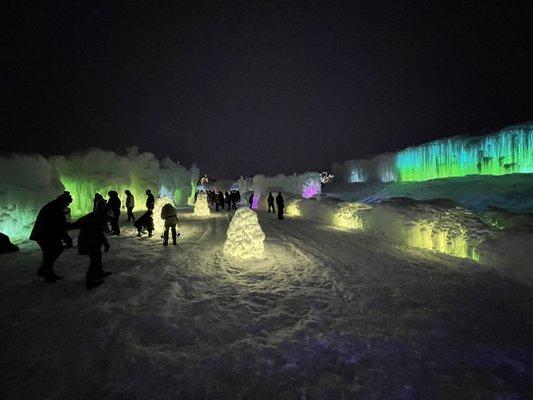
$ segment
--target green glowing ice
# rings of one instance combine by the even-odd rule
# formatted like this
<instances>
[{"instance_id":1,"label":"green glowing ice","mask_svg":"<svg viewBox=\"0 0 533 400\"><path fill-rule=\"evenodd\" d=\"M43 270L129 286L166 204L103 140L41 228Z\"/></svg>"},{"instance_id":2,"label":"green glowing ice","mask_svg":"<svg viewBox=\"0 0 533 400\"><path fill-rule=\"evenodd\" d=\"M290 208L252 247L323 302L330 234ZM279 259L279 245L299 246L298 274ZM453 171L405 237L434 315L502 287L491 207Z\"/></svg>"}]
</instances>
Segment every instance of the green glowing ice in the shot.
<instances>
[{"instance_id":1,"label":"green glowing ice","mask_svg":"<svg viewBox=\"0 0 533 400\"><path fill-rule=\"evenodd\" d=\"M533 173L533 126L511 127L496 134L479 138L453 138L435 141L420 146L408 148L401 151L396 155L396 167L399 172L401 181L421 181L433 179L452 177L459 177L476 174L487 175L503 175L513 173Z\"/></svg>"}]
</instances>

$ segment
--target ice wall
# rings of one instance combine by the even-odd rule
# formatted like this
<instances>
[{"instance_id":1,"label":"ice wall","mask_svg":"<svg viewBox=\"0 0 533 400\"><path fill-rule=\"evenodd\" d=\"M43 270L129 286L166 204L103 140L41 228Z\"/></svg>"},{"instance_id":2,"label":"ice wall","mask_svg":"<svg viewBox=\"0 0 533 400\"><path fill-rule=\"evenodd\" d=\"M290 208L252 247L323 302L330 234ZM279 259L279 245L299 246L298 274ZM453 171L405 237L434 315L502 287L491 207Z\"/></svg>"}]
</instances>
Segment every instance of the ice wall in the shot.
<instances>
[{"instance_id":1,"label":"ice wall","mask_svg":"<svg viewBox=\"0 0 533 400\"><path fill-rule=\"evenodd\" d=\"M17 242L27 239L39 210L42 206L63 192L64 188L53 165L40 155L34 155L13 154L0 157L0 231L10 237L12 241Z\"/></svg>"},{"instance_id":2,"label":"ice wall","mask_svg":"<svg viewBox=\"0 0 533 400\"><path fill-rule=\"evenodd\" d=\"M198 169L195 167L189 170L173 161L168 157L160 161L151 153L141 153L135 148L130 148L126 155L120 155L114 152L95 149L66 156L58 156L50 157L50 162L55 166L66 189L70 191L74 200L71 206L72 215L81 215L92 210L94 194L98 192L106 197L109 190L116 190L124 203L124 190L129 189L135 197L137 211L143 208L146 198L145 191L149 188L156 197L167 197L172 198L177 206L187 205L193 188L191 182L197 180Z\"/></svg>"},{"instance_id":3,"label":"ice wall","mask_svg":"<svg viewBox=\"0 0 533 400\"><path fill-rule=\"evenodd\" d=\"M254 193L260 194L262 198L266 198L269 192L274 193L280 191L287 194L287 193L301 196L305 198L311 197L321 192L321 183L320 174L317 172L308 172L301 174L286 175L280 174L270 177L260 174L253 176L253 185Z\"/></svg>"},{"instance_id":4,"label":"ice wall","mask_svg":"<svg viewBox=\"0 0 533 400\"><path fill-rule=\"evenodd\" d=\"M380 155L370 159L358 160L349 160L340 165L334 163L333 170L346 182L360 182L375 181L388 182L397 181L410 182L453 177L463 177L469 175L503 175L515 173L533 173L533 125L521 125L506 128L499 132L481 137L470 137L458 136L434 141L418 146L409 147L396 153Z\"/></svg>"}]
</instances>

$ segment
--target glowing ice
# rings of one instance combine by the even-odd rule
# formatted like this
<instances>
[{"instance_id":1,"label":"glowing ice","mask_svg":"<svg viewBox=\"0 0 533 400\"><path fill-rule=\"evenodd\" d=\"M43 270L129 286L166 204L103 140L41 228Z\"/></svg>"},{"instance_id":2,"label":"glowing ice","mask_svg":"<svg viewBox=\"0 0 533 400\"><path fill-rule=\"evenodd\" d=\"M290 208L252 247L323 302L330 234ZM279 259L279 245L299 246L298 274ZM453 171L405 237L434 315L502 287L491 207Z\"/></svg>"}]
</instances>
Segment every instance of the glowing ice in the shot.
<instances>
[{"instance_id":1,"label":"glowing ice","mask_svg":"<svg viewBox=\"0 0 533 400\"><path fill-rule=\"evenodd\" d=\"M290 200L287 205L285 209L285 215L292 217L301 216L300 204L302 200L303 199L297 199L293 200Z\"/></svg>"},{"instance_id":2,"label":"glowing ice","mask_svg":"<svg viewBox=\"0 0 533 400\"><path fill-rule=\"evenodd\" d=\"M161 197L156 199L154 208L153 213L153 219L155 231L157 233L162 233L164 230L164 225L165 221L161 217L161 211L164 205L168 203L174 205L174 200L169 197ZM158 237L155 234L154 237Z\"/></svg>"},{"instance_id":3,"label":"glowing ice","mask_svg":"<svg viewBox=\"0 0 533 400\"><path fill-rule=\"evenodd\" d=\"M194 215L202 217L211 215L210 214L210 210L208 204L207 198L207 194L203 191L200 191L198 194L195 205L194 210Z\"/></svg>"},{"instance_id":4,"label":"glowing ice","mask_svg":"<svg viewBox=\"0 0 533 400\"><path fill-rule=\"evenodd\" d=\"M253 258L258 258L262 257L264 250L264 243L265 236L258 222L257 214L252 210L246 207L241 207L236 211L234 216L230 223L227 232L227 238L224 247L224 252L227 256L244 259Z\"/></svg>"},{"instance_id":5,"label":"glowing ice","mask_svg":"<svg viewBox=\"0 0 533 400\"><path fill-rule=\"evenodd\" d=\"M360 211L365 210L371 208L367 205L362 203L339 203L338 208L333 214L333 222L334 226L351 229L363 229L363 221L360 215Z\"/></svg>"}]
</instances>

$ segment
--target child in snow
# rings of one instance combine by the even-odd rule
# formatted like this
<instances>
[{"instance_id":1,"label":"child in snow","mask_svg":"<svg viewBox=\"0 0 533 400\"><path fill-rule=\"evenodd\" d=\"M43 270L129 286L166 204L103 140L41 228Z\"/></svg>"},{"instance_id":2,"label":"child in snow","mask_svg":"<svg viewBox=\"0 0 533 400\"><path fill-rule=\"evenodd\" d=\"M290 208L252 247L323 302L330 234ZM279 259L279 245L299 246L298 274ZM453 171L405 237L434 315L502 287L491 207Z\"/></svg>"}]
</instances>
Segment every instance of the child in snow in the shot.
<instances>
[{"instance_id":1,"label":"child in snow","mask_svg":"<svg viewBox=\"0 0 533 400\"><path fill-rule=\"evenodd\" d=\"M148 209L140 218L135 221L134 225L138 232L138 237L142 236L143 231L145 228L148 232L148 236L151 237L154 229L153 216L152 218L153 212L151 209Z\"/></svg>"},{"instance_id":2,"label":"child in snow","mask_svg":"<svg viewBox=\"0 0 533 400\"><path fill-rule=\"evenodd\" d=\"M176 240L180 233L176 233L176 226L178 221L177 216L177 211L173 205L168 203L162 207L161 212L161 217L165 222L165 229L163 237L164 239L163 245L168 246L169 228L172 232L173 245L177 244Z\"/></svg>"},{"instance_id":3,"label":"child in snow","mask_svg":"<svg viewBox=\"0 0 533 400\"><path fill-rule=\"evenodd\" d=\"M78 238L78 247L80 255L88 255L90 259L90 263L86 275L86 287L88 290L99 286L104 283L104 278L112 274L103 270L101 247L104 247L105 252L109 251L110 246L103 232L103 228L106 222L108 210L103 207L97 211L91 212L76 222L80 227L80 232Z\"/></svg>"}]
</instances>

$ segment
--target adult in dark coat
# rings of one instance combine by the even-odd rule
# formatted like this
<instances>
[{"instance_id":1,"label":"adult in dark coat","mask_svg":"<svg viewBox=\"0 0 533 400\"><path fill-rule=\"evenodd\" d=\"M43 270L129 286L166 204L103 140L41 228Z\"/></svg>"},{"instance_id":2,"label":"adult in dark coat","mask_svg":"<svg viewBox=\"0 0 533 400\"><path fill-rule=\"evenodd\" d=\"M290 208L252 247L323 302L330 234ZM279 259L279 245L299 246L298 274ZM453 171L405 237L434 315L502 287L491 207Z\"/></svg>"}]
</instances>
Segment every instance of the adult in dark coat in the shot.
<instances>
[{"instance_id":1,"label":"adult in dark coat","mask_svg":"<svg viewBox=\"0 0 533 400\"><path fill-rule=\"evenodd\" d=\"M64 247L63 241L67 235L67 224L64 210L71 203L72 199L69 195L62 194L41 208L38 214L29 239L36 241L42 251L43 257L42 263L37 271L37 275L44 277L44 281L52 284L63 277L55 274L53 267L54 263L60 255Z\"/></svg>"},{"instance_id":2,"label":"adult in dark coat","mask_svg":"<svg viewBox=\"0 0 533 400\"><path fill-rule=\"evenodd\" d=\"M279 220L283 220L284 219L283 215L284 209L284 200L280 191L276 197L276 204L278 208L278 218Z\"/></svg>"},{"instance_id":3,"label":"adult in dark coat","mask_svg":"<svg viewBox=\"0 0 533 400\"><path fill-rule=\"evenodd\" d=\"M146 208L149 210L153 210L155 207L155 199L153 194L152 194L150 189L146 190L147 199L146 202Z\"/></svg>"},{"instance_id":4,"label":"adult in dark coat","mask_svg":"<svg viewBox=\"0 0 533 400\"><path fill-rule=\"evenodd\" d=\"M93 211L97 211L101 208L105 208L106 204L106 202L103 196L99 193L95 193L95 195L93 201Z\"/></svg>"},{"instance_id":5,"label":"adult in dark coat","mask_svg":"<svg viewBox=\"0 0 533 400\"><path fill-rule=\"evenodd\" d=\"M227 206L227 209L230 210L231 208L231 201L229 193L226 191L224 195L224 200Z\"/></svg>"},{"instance_id":6,"label":"adult in dark coat","mask_svg":"<svg viewBox=\"0 0 533 400\"><path fill-rule=\"evenodd\" d=\"M107 204L108 208L113 212L113 216L111 217L111 221L112 235L120 235L119 219L120 213L121 202L118 195L117 191L109 191L108 194L109 198Z\"/></svg>"},{"instance_id":7,"label":"adult in dark coat","mask_svg":"<svg viewBox=\"0 0 533 400\"><path fill-rule=\"evenodd\" d=\"M86 288L91 289L101 285L105 277L112 274L103 270L102 257L102 246L106 252L109 251L110 246L103 232L103 228L106 222L106 209L102 209L88 214L79 220L77 223L80 227L80 232L78 238L78 243L79 255L89 255L90 263L86 275Z\"/></svg>"},{"instance_id":8,"label":"adult in dark coat","mask_svg":"<svg viewBox=\"0 0 533 400\"><path fill-rule=\"evenodd\" d=\"M127 219L128 222L132 220L134 223L135 221L135 217L133 213L133 209L135 206L135 200L133 195L130 190L125 190L126 198Z\"/></svg>"},{"instance_id":9,"label":"adult in dark coat","mask_svg":"<svg viewBox=\"0 0 533 400\"><path fill-rule=\"evenodd\" d=\"M274 213L277 211L275 211L274 202L274 198L272 194L273 193L269 193L269 195L267 199L268 207L268 213L270 213L272 209L273 214Z\"/></svg>"},{"instance_id":10,"label":"adult in dark coat","mask_svg":"<svg viewBox=\"0 0 533 400\"><path fill-rule=\"evenodd\" d=\"M145 228L148 232L148 236L151 237L154 229L153 216L153 211L149 209L139 218L135 221L134 225L138 232L138 237L142 236L143 231Z\"/></svg>"},{"instance_id":11,"label":"adult in dark coat","mask_svg":"<svg viewBox=\"0 0 533 400\"><path fill-rule=\"evenodd\" d=\"M177 237L180 234L176 232L176 228L178 221L177 215L177 211L173 205L168 203L162 207L161 212L161 218L165 221L163 238L164 240L163 245L168 245L169 233L170 229L172 233L173 245L177 245Z\"/></svg>"}]
</instances>

